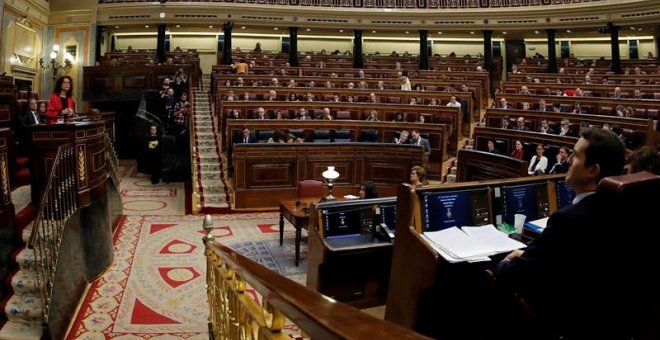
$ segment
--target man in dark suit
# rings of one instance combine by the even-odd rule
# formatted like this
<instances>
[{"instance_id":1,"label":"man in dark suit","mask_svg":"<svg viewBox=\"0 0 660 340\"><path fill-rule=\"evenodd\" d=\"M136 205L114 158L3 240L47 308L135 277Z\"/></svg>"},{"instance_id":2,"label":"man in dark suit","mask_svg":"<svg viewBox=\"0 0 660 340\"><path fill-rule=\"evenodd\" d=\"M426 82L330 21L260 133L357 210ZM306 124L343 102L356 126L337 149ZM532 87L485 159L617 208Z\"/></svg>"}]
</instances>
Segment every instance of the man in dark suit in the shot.
<instances>
[{"instance_id":1,"label":"man in dark suit","mask_svg":"<svg viewBox=\"0 0 660 340\"><path fill-rule=\"evenodd\" d=\"M496 147L495 149L495 144L493 140L488 140L487 145L487 152L495 154L500 154L500 152Z\"/></svg>"},{"instance_id":2,"label":"man in dark suit","mask_svg":"<svg viewBox=\"0 0 660 340\"><path fill-rule=\"evenodd\" d=\"M420 133L419 131L415 129L416 130L412 130L411 134L410 134L412 138L410 142L410 144L415 145L422 146L426 155L429 156L431 155L431 151L430 142L426 139L421 137Z\"/></svg>"},{"instance_id":3,"label":"man in dark suit","mask_svg":"<svg viewBox=\"0 0 660 340\"><path fill-rule=\"evenodd\" d=\"M554 164L549 172L549 174L557 174L564 173L568 172L569 165L568 162L569 152L568 147L564 146L561 146L557 155L557 163Z\"/></svg>"},{"instance_id":4,"label":"man in dark suit","mask_svg":"<svg viewBox=\"0 0 660 340\"><path fill-rule=\"evenodd\" d=\"M541 235L524 250L515 250L499 263L495 270L496 281L505 289L511 289L526 301L542 321L543 332L548 338L581 339L627 339L631 338L624 328L625 320L632 311L621 307L619 303L624 301L631 292L616 287L624 278L616 279L617 275L626 268L612 268L613 257L622 256L617 249L613 249L616 239L622 232L608 213L609 201L596 191L599 181L605 177L621 174L625 161L625 146L613 133L599 128L588 128L575 145L574 152L569 159L569 168L566 179L577 194L572 205L559 210L551 215Z\"/></svg>"},{"instance_id":5,"label":"man in dark suit","mask_svg":"<svg viewBox=\"0 0 660 340\"><path fill-rule=\"evenodd\" d=\"M47 123L45 117L41 116L37 110L37 101L34 99L29 99L29 106L27 110L19 114L18 120L21 126L24 127L32 125L43 124Z\"/></svg>"},{"instance_id":6,"label":"man in dark suit","mask_svg":"<svg viewBox=\"0 0 660 340\"><path fill-rule=\"evenodd\" d=\"M516 125L514 128L514 130L525 131L529 131L529 129L525 124L525 118L521 116L516 119Z\"/></svg>"},{"instance_id":7,"label":"man in dark suit","mask_svg":"<svg viewBox=\"0 0 660 340\"><path fill-rule=\"evenodd\" d=\"M240 144L255 143L257 142L256 138L252 133L251 128L248 126L243 126L242 131L242 133L238 135L234 138L234 144Z\"/></svg>"}]
</instances>

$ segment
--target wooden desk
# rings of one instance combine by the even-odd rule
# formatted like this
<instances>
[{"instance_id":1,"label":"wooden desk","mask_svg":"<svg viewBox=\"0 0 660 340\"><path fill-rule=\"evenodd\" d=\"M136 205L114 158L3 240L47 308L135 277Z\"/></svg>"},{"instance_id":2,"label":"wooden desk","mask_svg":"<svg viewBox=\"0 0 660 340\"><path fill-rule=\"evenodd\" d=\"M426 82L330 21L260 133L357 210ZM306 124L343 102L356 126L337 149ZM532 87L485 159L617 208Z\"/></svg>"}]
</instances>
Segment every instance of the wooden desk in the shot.
<instances>
[{"instance_id":1,"label":"wooden desk","mask_svg":"<svg viewBox=\"0 0 660 340\"><path fill-rule=\"evenodd\" d=\"M304 210L305 208L309 209L311 203L318 201L320 199L305 199L301 200L293 199L279 200L280 214L279 224L280 246L283 246L284 219L288 220L295 228L295 265L299 266L300 252L301 230L303 228L307 229L309 224L309 210ZM299 206L295 203L300 202Z\"/></svg>"}]
</instances>

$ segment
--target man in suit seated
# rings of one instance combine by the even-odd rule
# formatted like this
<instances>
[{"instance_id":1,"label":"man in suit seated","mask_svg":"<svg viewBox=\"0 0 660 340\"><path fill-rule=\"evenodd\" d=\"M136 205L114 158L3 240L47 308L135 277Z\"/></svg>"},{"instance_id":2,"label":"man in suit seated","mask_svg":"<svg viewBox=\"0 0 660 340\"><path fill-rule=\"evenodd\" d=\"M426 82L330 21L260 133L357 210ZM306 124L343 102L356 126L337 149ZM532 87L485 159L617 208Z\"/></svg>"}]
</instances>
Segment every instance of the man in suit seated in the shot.
<instances>
[{"instance_id":1,"label":"man in suit seated","mask_svg":"<svg viewBox=\"0 0 660 340\"><path fill-rule=\"evenodd\" d=\"M495 144L493 140L488 140L487 145L487 152L495 154L500 154L500 152L496 147L495 149Z\"/></svg>"},{"instance_id":2,"label":"man in suit seated","mask_svg":"<svg viewBox=\"0 0 660 340\"><path fill-rule=\"evenodd\" d=\"M627 327L637 320L631 320L629 315L639 311L629 307L629 296L637 294L616 285L626 280L627 269L611 265L615 257L626 256L626 252L619 254L617 239L625 232L608 213L611 203L595 190L602 178L621 174L625 160L625 146L612 132L597 128L589 128L584 131L568 161L569 167L566 180L577 194L571 205L557 211L550 216L541 235L524 250L515 250L498 264L495 271L496 281L501 288L514 291L529 305L541 321L537 331L548 338L559 339L629 339L634 338ZM539 338L529 334L527 338ZM638 260L625 258L628 262Z\"/></svg>"},{"instance_id":3,"label":"man in suit seated","mask_svg":"<svg viewBox=\"0 0 660 340\"><path fill-rule=\"evenodd\" d=\"M30 99L28 103L29 105L27 110L19 114L18 121L23 128L31 125L46 124L47 122L45 117L41 116L37 110L38 107L36 99Z\"/></svg>"},{"instance_id":4,"label":"man in suit seated","mask_svg":"<svg viewBox=\"0 0 660 340\"><path fill-rule=\"evenodd\" d=\"M545 134L555 134L555 131L549 125L548 121L545 119L544 118L541 122L541 126L538 132Z\"/></svg>"},{"instance_id":5,"label":"man in suit seated","mask_svg":"<svg viewBox=\"0 0 660 340\"><path fill-rule=\"evenodd\" d=\"M529 131L529 129L526 125L525 127L525 118L521 116L516 119L516 125L514 128L514 130L525 131Z\"/></svg>"},{"instance_id":6,"label":"man in suit seated","mask_svg":"<svg viewBox=\"0 0 660 340\"><path fill-rule=\"evenodd\" d=\"M574 131L570 129L570 121L567 119L563 119L560 124L560 127L559 136L564 136L577 137L577 135Z\"/></svg>"},{"instance_id":7,"label":"man in suit seated","mask_svg":"<svg viewBox=\"0 0 660 340\"><path fill-rule=\"evenodd\" d=\"M569 150L567 146L562 146L559 150L557 157L557 162L554 164L548 174L557 174L564 173L568 172L569 164L568 165Z\"/></svg>"},{"instance_id":8,"label":"man in suit seated","mask_svg":"<svg viewBox=\"0 0 660 340\"><path fill-rule=\"evenodd\" d=\"M269 119L268 114L267 116L265 110L263 107L259 107L256 111L254 118L254 119L261 120L265 120Z\"/></svg>"},{"instance_id":9,"label":"man in suit seated","mask_svg":"<svg viewBox=\"0 0 660 340\"><path fill-rule=\"evenodd\" d=\"M415 145L422 146L426 155L429 156L431 155L431 151L430 142L426 139L422 138L419 131L415 129L416 130L412 130L410 136L413 138L410 140L410 144Z\"/></svg>"},{"instance_id":10,"label":"man in suit seated","mask_svg":"<svg viewBox=\"0 0 660 340\"><path fill-rule=\"evenodd\" d=\"M243 126L242 129L242 133L240 134L235 135L234 142L234 144L240 144L257 143L256 137L252 134L252 132L251 127L247 126Z\"/></svg>"}]
</instances>

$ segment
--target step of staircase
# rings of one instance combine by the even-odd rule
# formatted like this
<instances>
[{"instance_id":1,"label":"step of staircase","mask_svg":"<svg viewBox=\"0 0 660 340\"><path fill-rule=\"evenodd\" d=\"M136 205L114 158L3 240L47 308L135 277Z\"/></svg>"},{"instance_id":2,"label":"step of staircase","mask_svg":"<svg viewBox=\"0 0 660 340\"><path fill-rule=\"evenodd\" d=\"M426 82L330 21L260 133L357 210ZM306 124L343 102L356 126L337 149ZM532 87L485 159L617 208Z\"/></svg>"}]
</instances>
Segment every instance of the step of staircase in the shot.
<instances>
[{"instance_id":1,"label":"step of staircase","mask_svg":"<svg viewBox=\"0 0 660 340\"><path fill-rule=\"evenodd\" d=\"M28 324L12 322L7 322L0 330L0 339L7 340L38 340L42 338L43 331L40 325L36 327L32 324Z\"/></svg>"},{"instance_id":2,"label":"step of staircase","mask_svg":"<svg viewBox=\"0 0 660 340\"><path fill-rule=\"evenodd\" d=\"M25 296L14 294L10 298L5 308L5 312L9 321L11 322L27 324L35 324L40 325L42 318L42 308L40 299L35 296L29 295Z\"/></svg>"}]
</instances>

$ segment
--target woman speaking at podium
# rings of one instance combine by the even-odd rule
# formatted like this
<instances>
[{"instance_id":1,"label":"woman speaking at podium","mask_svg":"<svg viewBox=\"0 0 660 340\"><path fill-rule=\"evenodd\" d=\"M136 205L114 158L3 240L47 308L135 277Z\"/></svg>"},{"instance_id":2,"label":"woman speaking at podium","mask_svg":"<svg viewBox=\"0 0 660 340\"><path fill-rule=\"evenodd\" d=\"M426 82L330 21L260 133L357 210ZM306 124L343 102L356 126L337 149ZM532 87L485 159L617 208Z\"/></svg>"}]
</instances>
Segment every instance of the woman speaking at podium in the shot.
<instances>
[{"instance_id":1,"label":"woman speaking at podium","mask_svg":"<svg viewBox=\"0 0 660 340\"><path fill-rule=\"evenodd\" d=\"M55 88L49 100L47 110L47 118L50 123L56 123L60 117L65 118L73 118L75 115L75 103L72 96L72 89L73 85L71 77L67 76L63 76L58 79L56 83Z\"/></svg>"}]
</instances>

